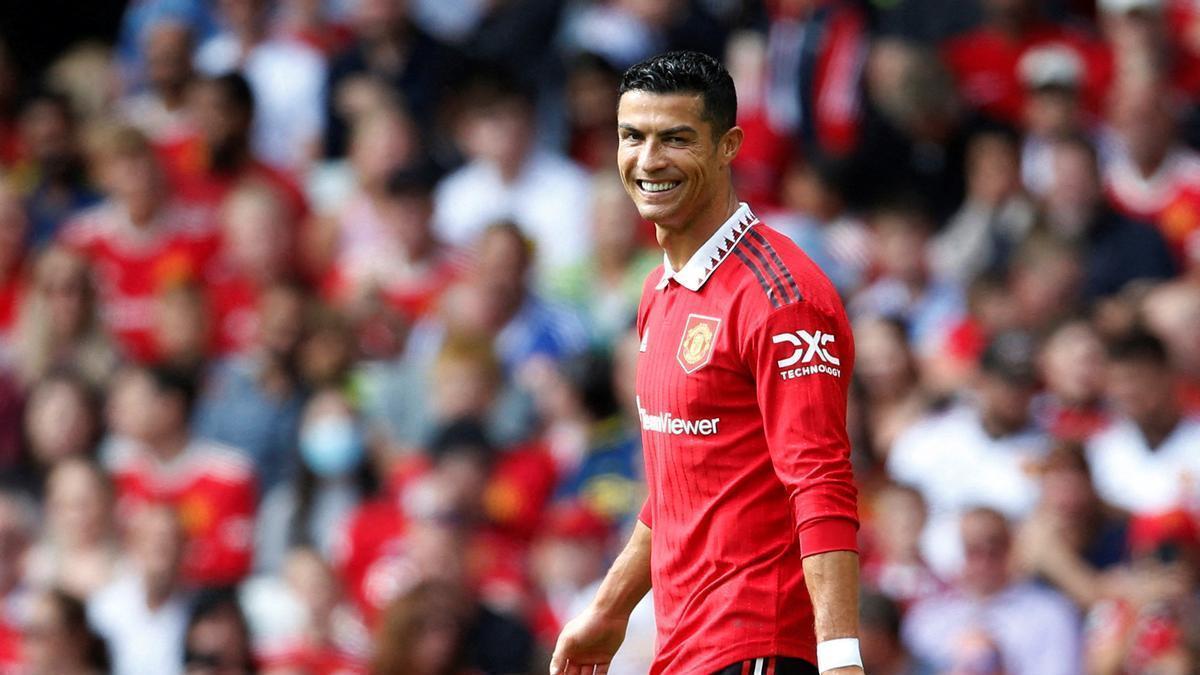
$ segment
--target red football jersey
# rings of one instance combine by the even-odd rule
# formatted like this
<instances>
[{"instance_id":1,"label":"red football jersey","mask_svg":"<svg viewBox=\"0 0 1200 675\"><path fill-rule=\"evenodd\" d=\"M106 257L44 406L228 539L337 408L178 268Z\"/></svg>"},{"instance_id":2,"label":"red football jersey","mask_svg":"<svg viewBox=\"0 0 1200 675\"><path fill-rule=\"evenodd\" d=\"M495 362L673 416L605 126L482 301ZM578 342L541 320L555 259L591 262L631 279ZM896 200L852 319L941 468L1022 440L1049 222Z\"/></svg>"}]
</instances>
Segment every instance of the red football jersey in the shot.
<instances>
[{"instance_id":1,"label":"red football jersey","mask_svg":"<svg viewBox=\"0 0 1200 675\"><path fill-rule=\"evenodd\" d=\"M651 673L706 673L742 660L774 655L802 658L815 663L813 611L803 577L802 556L836 550L857 550L857 495L850 462L845 410L854 351L849 324L835 289L814 263L788 238L760 223L744 203L679 272L654 272L646 282L637 325L642 344L637 370L637 400L642 428L649 496L640 518L652 529L652 573L657 624L657 657Z\"/></svg>"},{"instance_id":2,"label":"red football jersey","mask_svg":"<svg viewBox=\"0 0 1200 675\"><path fill-rule=\"evenodd\" d=\"M113 202L106 202L83 212L67 224L61 235L64 244L88 258L94 266L104 320L129 354L141 362L154 359L157 351L153 333L158 295L172 286L187 281L198 281L218 248L219 239L208 209L175 203L166 207L151 226L145 229L136 228L120 206Z\"/></svg>"},{"instance_id":3,"label":"red football jersey","mask_svg":"<svg viewBox=\"0 0 1200 675\"><path fill-rule=\"evenodd\" d=\"M207 441L194 441L180 456L167 463L160 462L145 450L130 443L122 443L113 449L108 462L116 490L118 515L124 517L146 504L167 504L177 509L188 540L184 564L184 576L189 581L202 586L216 586L237 583L249 572L253 557L253 535L257 490L253 464L234 449Z\"/></svg>"}]
</instances>

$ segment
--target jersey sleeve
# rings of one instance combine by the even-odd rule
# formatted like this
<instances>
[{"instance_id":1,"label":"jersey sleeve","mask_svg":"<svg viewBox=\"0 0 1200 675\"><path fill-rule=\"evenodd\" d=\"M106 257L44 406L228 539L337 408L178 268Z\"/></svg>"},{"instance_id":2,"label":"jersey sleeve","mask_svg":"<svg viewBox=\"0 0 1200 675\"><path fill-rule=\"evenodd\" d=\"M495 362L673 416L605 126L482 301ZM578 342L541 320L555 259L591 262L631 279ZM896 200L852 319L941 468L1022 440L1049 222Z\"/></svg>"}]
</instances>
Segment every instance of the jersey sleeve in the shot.
<instances>
[{"instance_id":1,"label":"jersey sleeve","mask_svg":"<svg viewBox=\"0 0 1200 675\"><path fill-rule=\"evenodd\" d=\"M849 441L846 425L847 399L854 354L851 331L843 311L824 312L803 301L775 310L748 334L746 355L756 379L758 401L762 416L767 444L776 473L789 494L802 556L837 550L857 550L857 494L849 457Z\"/></svg>"}]
</instances>

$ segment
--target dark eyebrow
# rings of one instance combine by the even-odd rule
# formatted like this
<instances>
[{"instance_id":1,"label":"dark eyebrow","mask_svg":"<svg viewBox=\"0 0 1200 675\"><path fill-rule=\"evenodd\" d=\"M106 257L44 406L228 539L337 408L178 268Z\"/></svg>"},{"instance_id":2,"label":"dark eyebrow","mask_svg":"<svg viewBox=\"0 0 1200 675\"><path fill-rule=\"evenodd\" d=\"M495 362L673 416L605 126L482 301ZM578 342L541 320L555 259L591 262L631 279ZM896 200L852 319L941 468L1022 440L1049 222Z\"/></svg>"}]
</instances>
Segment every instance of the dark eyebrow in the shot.
<instances>
[{"instance_id":1,"label":"dark eyebrow","mask_svg":"<svg viewBox=\"0 0 1200 675\"><path fill-rule=\"evenodd\" d=\"M683 133L697 133L695 129L688 125L680 125L657 132L658 136L665 136ZM619 129L641 134L644 132L626 123L618 124Z\"/></svg>"}]
</instances>

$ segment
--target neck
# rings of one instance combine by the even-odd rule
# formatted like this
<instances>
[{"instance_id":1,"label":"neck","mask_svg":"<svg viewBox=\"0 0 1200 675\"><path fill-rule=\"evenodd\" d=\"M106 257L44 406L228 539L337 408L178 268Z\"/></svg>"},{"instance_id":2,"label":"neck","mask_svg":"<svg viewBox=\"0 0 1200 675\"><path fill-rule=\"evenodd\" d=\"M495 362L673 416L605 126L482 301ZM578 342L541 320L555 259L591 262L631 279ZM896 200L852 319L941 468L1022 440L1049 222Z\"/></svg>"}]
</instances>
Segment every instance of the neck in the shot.
<instances>
[{"instance_id":1,"label":"neck","mask_svg":"<svg viewBox=\"0 0 1200 675\"><path fill-rule=\"evenodd\" d=\"M1164 409L1158 414L1150 418L1138 422L1138 426L1146 440L1148 446L1153 449L1161 445L1176 427L1180 418L1178 411L1173 409Z\"/></svg>"},{"instance_id":2,"label":"neck","mask_svg":"<svg viewBox=\"0 0 1200 675\"><path fill-rule=\"evenodd\" d=\"M169 461L177 457L184 452L189 440L188 434L184 431L180 431L160 440L153 444L154 455L163 461Z\"/></svg>"},{"instance_id":3,"label":"neck","mask_svg":"<svg viewBox=\"0 0 1200 675\"><path fill-rule=\"evenodd\" d=\"M731 188L727 188L724 197L714 199L709 207L701 211L693 221L677 228L666 228L656 223L657 238L674 270L680 270L695 253L732 215L740 206Z\"/></svg>"}]
</instances>

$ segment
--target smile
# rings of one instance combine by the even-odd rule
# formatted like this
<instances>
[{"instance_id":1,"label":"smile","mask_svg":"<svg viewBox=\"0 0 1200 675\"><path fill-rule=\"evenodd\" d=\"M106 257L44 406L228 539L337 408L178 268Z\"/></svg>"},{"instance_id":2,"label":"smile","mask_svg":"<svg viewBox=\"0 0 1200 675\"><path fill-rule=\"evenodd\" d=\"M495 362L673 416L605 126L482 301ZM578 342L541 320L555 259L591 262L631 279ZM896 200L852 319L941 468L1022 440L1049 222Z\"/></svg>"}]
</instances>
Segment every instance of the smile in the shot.
<instances>
[{"instance_id":1,"label":"smile","mask_svg":"<svg viewBox=\"0 0 1200 675\"><path fill-rule=\"evenodd\" d=\"M635 181L638 186L643 192L652 193L660 193L669 191L680 185L682 181L662 181L654 182L642 180Z\"/></svg>"}]
</instances>

